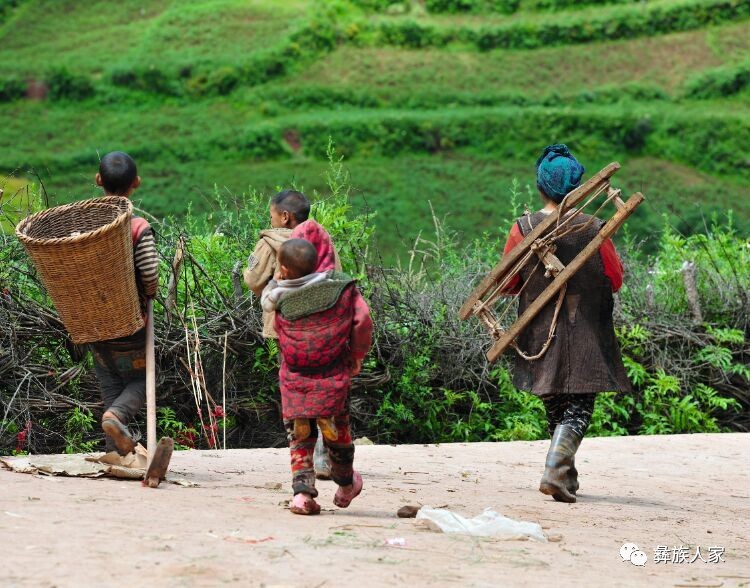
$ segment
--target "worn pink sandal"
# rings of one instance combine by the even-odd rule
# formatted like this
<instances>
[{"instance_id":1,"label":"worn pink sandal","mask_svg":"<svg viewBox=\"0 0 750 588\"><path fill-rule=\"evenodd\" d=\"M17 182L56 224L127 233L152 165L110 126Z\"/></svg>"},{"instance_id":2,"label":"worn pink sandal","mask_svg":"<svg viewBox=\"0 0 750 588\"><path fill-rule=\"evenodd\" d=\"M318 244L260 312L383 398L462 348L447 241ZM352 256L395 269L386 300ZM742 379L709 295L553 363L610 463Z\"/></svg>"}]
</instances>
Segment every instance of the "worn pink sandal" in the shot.
<instances>
[{"instance_id":1,"label":"worn pink sandal","mask_svg":"<svg viewBox=\"0 0 750 588\"><path fill-rule=\"evenodd\" d=\"M321 511L321 507L310 495L303 493L299 493L294 496L289 508L292 513L302 515L318 515Z\"/></svg>"},{"instance_id":2,"label":"worn pink sandal","mask_svg":"<svg viewBox=\"0 0 750 588\"><path fill-rule=\"evenodd\" d=\"M351 501L361 493L363 486L363 481L361 475L356 471L353 472L351 490L346 491L340 486L335 494L333 502L337 506L341 508L346 508L350 505Z\"/></svg>"}]
</instances>

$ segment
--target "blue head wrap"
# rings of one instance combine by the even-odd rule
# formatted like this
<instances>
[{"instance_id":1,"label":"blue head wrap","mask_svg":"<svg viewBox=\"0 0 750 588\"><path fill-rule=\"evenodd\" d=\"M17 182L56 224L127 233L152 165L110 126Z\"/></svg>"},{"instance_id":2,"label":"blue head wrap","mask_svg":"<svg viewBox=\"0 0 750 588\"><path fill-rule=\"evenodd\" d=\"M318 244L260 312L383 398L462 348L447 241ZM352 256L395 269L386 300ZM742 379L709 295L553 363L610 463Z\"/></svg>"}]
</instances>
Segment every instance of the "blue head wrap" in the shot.
<instances>
[{"instance_id":1,"label":"blue head wrap","mask_svg":"<svg viewBox=\"0 0 750 588\"><path fill-rule=\"evenodd\" d=\"M555 144L546 147L536 163L537 177L537 186L543 191L545 195L559 204L569 192L579 186L585 169L570 152L566 144Z\"/></svg>"}]
</instances>

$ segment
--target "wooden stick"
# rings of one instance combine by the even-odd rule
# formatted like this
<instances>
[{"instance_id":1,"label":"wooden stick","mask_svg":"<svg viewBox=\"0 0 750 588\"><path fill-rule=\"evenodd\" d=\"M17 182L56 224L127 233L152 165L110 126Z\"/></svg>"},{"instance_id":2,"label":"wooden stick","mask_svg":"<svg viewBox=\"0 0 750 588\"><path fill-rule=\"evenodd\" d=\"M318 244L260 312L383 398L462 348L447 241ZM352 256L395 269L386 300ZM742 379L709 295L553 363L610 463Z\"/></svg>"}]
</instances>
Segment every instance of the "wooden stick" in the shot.
<instances>
[{"instance_id":1,"label":"wooden stick","mask_svg":"<svg viewBox=\"0 0 750 588\"><path fill-rule=\"evenodd\" d=\"M224 345L223 370L222 375L222 400L223 422L223 449L226 450L226 363L227 351L228 333L225 332Z\"/></svg>"},{"instance_id":2,"label":"wooden stick","mask_svg":"<svg viewBox=\"0 0 750 588\"><path fill-rule=\"evenodd\" d=\"M558 222L558 213L550 215L539 223L524 239L505 256L501 260L472 293L459 311L460 318L465 320L473 314L475 306L494 285L503 279L509 270L529 249L532 243ZM621 167L619 163L613 162L592 177L567 196L563 204L562 214L574 207L606 183L613 174Z\"/></svg>"},{"instance_id":3,"label":"wooden stick","mask_svg":"<svg viewBox=\"0 0 750 588\"><path fill-rule=\"evenodd\" d=\"M153 311L153 300L149 299L147 305L146 360L146 392L147 414L147 449L148 453L147 470L150 465L156 450L156 401L155 378L154 324Z\"/></svg>"},{"instance_id":4,"label":"wooden stick","mask_svg":"<svg viewBox=\"0 0 750 588\"><path fill-rule=\"evenodd\" d=\"M693 323L697 325L702 323L703 319L700 304L700 300L697 287L697 268L694 262L685 260L683 264L681 270L688 303L693 317Z\"/></svg>"},{"instance_id":5,"label":"wooden stick","mask_svg":"<svg viewBox=\"0 0 750 588\"><path fill-rule=\"evenodd\" d=\"M172 271L170 275L167 292L166 305L167 310L171 311L176 308L177 292L177 288L181 269L184 258L184 250L185 244L184 237L180 236L172 265Z\"/></svg>"},{"instance_id":6,"label":"wooden stick","mask_svg":"<svg viewBox=\"0 0 750 588\"><path fill-rule=\"evenodd\" d=\"M550 302L563 286L585 263L592 256L597 253L602 243L616 232L625 220L644 200L644 196L640 193L635 193L624 204L589 243L557 276L546 289L542 292L516 321L500 338L487 353L487 358L490 363L497 360L517 337L546 305Z\"/></svg>"}]
</instances>

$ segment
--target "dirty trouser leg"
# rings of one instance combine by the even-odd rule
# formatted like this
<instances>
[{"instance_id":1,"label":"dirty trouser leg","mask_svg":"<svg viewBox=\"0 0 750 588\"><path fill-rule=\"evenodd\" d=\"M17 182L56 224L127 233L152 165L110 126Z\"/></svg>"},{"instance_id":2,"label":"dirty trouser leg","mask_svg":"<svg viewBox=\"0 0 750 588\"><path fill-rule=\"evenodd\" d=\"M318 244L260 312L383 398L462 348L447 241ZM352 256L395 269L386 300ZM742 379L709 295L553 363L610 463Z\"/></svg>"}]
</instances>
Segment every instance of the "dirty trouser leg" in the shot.
<instances>
[{"instance_id":1,"label":"dirty trouser leg","mask_svg":"<svg viewBox=\"0 0 750 588\"><path fill-rule=\"evenodd\" d=\"M284 422L290 446L293 494L305 493L311 495L314 499L318 494L315 485L315 474L313 464L313 455L318 433L315 419L296 419L298 425L295 429L295 420L289 420ZM307 427L303 426L306 421Z\"/></svg>"},{"instance_id":2,"label":"dirty trouser leg","mask_svg":"<svg viewBox=\"0 0 750 588\"><path fill-rule=\"evenodd\" d=\"M575 464L575 454L585 433L589 426L596 399L596 394L567 394L553 396L543 399L548 416L550 434L553 438L547 460L548 462L543 481L548 494L551 490L556 500L568 502L575 501L575 494L579 490L578 471ZM559 448L572 447L571 443L575 445L571 454L567 456L569 463L563 464L565 471L564 489L560 486L561 482L557 478L557 485L552 484L555 472L560 464L555 461L561 454ZM556 447L555 429L561 424L571 441Z\"/></svg>"},{"instance_id":3,"label":"dirty trouser leg","mask_svg":"<svg viewBox=\"0 0 750 588\"><path fill-rule=\"evenodd\" d=\"M542 397L543 404L544 403L548 427L548 431L550 438L554 435L555 428L562 420L568 399L570 395L550 395L552 396Z\"/></svg>"},{"instance_id":4,"label":"dirty trouser leg","mask_svg":"<svg viewBox=\"0 0 750 588\"><path fill-rule=\"evenodd\" d=\"M94 344L92 348L96 375L99 380L104 412L112 412L125 426L135 417L145 404L146 395L145 350L145 328L133 335L116 341ZM113 451L115 447L111 439L105 435L106 451Z\"/></svg>"},{"instance_id":5,"label":"dirty trouser leg","mask_svg":"<svg viewBox=\"0 0 750 588\"><path fill-rule=\"evenodd\" d=\"M107 412L115 401L119 396L123 388L122 380L116 372L111 371L99 361L96 350L94 353L94 366L96 375L99 382L100 391L103 405L103 412ZM105 434L105 450L108 452L116 451L116 447L111 437ZM122 420L122 416L118 411L112 411Z\"/></svg>"},{"instance_id":6,"label":"dirty trouser leg","mask_svg":"<svg viewBox=\"0 0 750 588\"><path fill-rule=\"evenodd\" d=\"M566 395L566 401L564 405L562 417L559 424L569 425L575 434L581 438L583 438L590 424L593 411L595 406L596 394L576 394Z\"/></svg>"},{"instance_id":7,"label":"dirty trouser leg","mask_svg":"<svg viewBox=\"0 0 750 588\"><path fill-rule=\"evenodd\" d=\"M94 354L96 374L99 380L105 411L110 410L125 424L135 417L145 403L146 376L145 371L145 350L121 351L98 347Z\"/></svg>"},{"instance_id":8,"label":"dirty trouser leg","mask_svg":"<svg viewBox=\"0 0 750 588\"><path fill-rule=\"evenodd\" d=\"M346 414L334 417L333 421L335 426L336 438L330 439L324 435L324 443L329 452L331 460L331 476L334 482L340 486L347 486L352 484L354 451L354 447L351 434L350 425L350 418L348 412Z\"/></svg>"}]
</instances>

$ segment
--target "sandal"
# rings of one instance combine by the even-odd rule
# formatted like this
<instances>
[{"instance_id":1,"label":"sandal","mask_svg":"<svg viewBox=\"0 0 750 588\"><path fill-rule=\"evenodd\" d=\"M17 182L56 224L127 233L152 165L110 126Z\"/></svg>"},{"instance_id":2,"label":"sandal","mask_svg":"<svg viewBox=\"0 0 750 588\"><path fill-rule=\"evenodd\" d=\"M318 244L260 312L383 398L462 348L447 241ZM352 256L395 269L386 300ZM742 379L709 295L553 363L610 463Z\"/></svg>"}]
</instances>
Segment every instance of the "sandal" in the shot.
<instances>
[{"instance_id":1,"label":"sandal","mask_svg":"<svg viewBox=\"0 0 750 588\"><path fill-rule=\"evenodd\" d=\"M135 451L136 444L123 423L115 418L107 418L102 421L102 430L113 440L118 452L121 456L125 456Z\"/></svg>"},{"instance_id":2,"label":"sandal","mask_svg":"<svg viewBox=\"0 0 750 588\"><path fill-rule=\"evenodd\" d=\"M346 508L350 505L351 501L361 493L363 486L363 481L361 476L357 471L353 471L351 489L346 492L340 485L334 497L333 503L340 508Z\"/></svg>"},{"instance_id":3,"label":"sandal","mask_svg":"<svg viewBox=\"0 0 750 588\"><path fill-rule=\"evenodd\" d=\"M293 514L306 515L318 515L321 511L321 507L309 494L299 493L294 496L289 508Z\"/></svg>"}]
</instances>

